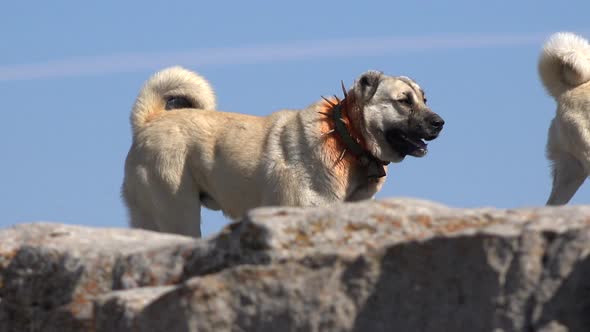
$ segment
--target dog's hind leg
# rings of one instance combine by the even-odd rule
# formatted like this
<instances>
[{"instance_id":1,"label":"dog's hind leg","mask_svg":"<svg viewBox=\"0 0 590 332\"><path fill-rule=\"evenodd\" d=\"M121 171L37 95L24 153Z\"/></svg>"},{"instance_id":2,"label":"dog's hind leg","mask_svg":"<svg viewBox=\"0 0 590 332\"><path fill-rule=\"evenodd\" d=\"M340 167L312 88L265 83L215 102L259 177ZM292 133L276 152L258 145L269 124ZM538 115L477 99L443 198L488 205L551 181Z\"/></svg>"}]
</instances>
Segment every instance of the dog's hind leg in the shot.
<instances>
[{"instance_id":1,"label":"dog's hind leg","mask_svg":"<svg viewBox=\"0 0 590 332\"><path fill-rule=\"evenodd\" d=\"M153 191L148 194L152 196L151 203L147 206L130 208L130 223L132 227L162 232L171 233L195 237L201 237L200 222L200 209L201 205L197 194L193 194L193 190L181 189L174 193L163 191L155 192ZM146 191L151 190L146 187Z\"/></svg>"},{"instance_id":2,"label":"dog's hind leg","mask_svg":"<svg viewBox=\"0 0 590 332\"><path fill-rule=\"evenodd\" d=\"M154 197L154 202L156 206L155 213L155 222L157 223L159 231L195 237L201 237L200 222L200 217L201 203L199 199L199 192L192 181L192 178L186 176L184 180L180 182L179 187L174 190L160 190L156 191L158 197Z\"/></svg>"},{"instance_id":3,"label":"dog's hind leg","mask_svg":"<svg viewBox=\"0 0 590 332\"><path fill-rule=\"evenodd\" d=\"M157 230L163 232L195 237L201 237L200 222L200 202L194 197L190 200L180 196L173 196L167 197L161 196L158 205L159 210L156 216L154 216L154 223L157 224Z\"/></svg>"},{"instance_id":4,"label":"dog's hind leg","mask_svg":"<svg viewBox=\"0 0 590 332\"><path fill-rule=\"evenodd\" d=\"M130 226L133 228L139 228L152 231L160 231L155 220L152 216L147 213L144 213L139 206L129 204L129 208Z\"/></svg>"},{"instance_id":5,"label":"dog's hind leg","mask_svg":"<svg viewBox=\"0 0 590 332\"><path fill-rule=\"evenodd\" d=\"M564 152L552 156L553 162L553 184L550 196L546 204L549 205L562 205L568 203L573 196L586 179L587 175L582 164L570 154Z\"/></svg>"},{"instance_id":6,"label":"dog's hind leg","mask_svg":"<svg viewBox=\"0 0 590 332\"><path fill-rule=\"evenodd\" d=\"M182 171L165 173L149 171L143 166L129 167L125 183L123 187L123 195L130 211L130 223L133 227L162 232L172 233L195 237L201 237L200 224L200 213L201 203L199 199L199 190L186 170ZM169 171L174 167L169 167L165 169Z\"/></svg>"}]
</instances>

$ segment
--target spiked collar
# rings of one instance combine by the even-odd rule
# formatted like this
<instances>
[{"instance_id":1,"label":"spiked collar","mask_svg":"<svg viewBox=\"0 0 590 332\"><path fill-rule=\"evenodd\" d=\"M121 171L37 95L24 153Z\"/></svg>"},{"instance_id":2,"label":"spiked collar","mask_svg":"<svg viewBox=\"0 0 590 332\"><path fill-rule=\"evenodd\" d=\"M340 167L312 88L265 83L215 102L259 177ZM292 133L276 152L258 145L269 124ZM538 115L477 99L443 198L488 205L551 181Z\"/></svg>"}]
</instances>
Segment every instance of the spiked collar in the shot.
<instances>
[{"instance_id":1,"label":"spiked collar","mask_svg":"<svg viewBox=\"0 0 590 332\"><path fill-rule=\"evenodd\" d=\"M344 120L342 103L347 97L347 92L342 84L345 99L341 101L338 97L334 96L337 102L337 104L326 98L322 97L331 107L331 112L327 113L319 112L332 120L334 124L334 128L325 134L334 134L338 136L344 145L344 149L341 154L337 162L341 161L346 153L349 152L357 158L361 166L365 167L367 170L367 176L369 179L376 180L386 175L384 167L389 162L385 162L375 157L366 149L353 136L349 130Z\"/></svg>"}]
</instances>

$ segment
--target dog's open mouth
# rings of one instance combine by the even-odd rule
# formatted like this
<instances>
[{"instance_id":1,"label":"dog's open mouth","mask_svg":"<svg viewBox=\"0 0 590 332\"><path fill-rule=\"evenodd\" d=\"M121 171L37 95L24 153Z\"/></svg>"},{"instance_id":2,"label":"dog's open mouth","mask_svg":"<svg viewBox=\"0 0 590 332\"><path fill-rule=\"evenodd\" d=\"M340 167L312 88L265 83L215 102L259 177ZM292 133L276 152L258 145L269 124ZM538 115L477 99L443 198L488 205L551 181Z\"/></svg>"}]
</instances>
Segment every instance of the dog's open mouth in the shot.
<instances>
[{"instance_id":1,"label":"dog's open mouth","mask_svg":"<svg viewBox=\"0 0 590 332\"><path fill-rule=\"evenodd\" d=\"M416 157L423 157L428 152L427 145L421 138L412 136L401 131L402 130L393 129L386 132L386 138L388 142L395 151L403 155L410 155Z\"/></svg>"}]
</instances>

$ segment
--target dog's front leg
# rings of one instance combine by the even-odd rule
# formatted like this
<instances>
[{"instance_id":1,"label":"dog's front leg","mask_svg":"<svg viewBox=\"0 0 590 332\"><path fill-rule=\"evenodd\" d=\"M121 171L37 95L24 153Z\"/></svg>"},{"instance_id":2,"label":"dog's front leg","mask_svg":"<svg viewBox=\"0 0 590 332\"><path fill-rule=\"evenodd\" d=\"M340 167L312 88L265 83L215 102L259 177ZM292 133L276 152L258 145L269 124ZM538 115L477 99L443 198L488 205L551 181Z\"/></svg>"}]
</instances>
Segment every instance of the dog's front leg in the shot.
<instances>
[{"instance_id":1,"label":"dog's front leg","mask_svg":"<svg viewBox=\"0 0 590 332\"><path fill-rule=\"evenodd\" d=\"M562 152L552 156L553 164L553 184L550 196L546 204L549 205L562 205L568 203L573 196L586 179L587 175L581 163L568 153Z\"/></svg>"},{"instance_id":2,"label":"dog's front leg","mask_svg":"<svg viewBox=\"0 0 590 332\"><path fill-rule=\"evenodd\" d=\"M345 200L350 202L364 200L373 198L377 192L379 192L385 181L386 177L382 177L378 179L367 179L366 183L357 187L352 193L347 196Z\"/></svg>"}]
</instances>

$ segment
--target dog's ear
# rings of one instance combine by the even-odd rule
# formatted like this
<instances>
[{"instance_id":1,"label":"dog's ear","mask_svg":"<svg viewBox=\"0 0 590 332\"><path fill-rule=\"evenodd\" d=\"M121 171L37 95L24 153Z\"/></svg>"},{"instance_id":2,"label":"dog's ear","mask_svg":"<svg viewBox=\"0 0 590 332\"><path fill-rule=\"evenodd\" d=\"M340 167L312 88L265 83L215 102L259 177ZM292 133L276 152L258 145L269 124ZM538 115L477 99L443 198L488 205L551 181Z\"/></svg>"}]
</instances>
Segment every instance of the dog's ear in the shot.
<instances>
[{"instance_id":1,"label":"dog's ear","mask_svg":"<svg viewBox=\"0 0 590 332\"><path fill-rule=\"evenodd\" d=\"M355 89L360 98L361 97L363 101L366 101L373 97L375 93L383 75L380 71L370 70L361 75L357 80L355 85Z\"/></svg>"}]
</instances>

